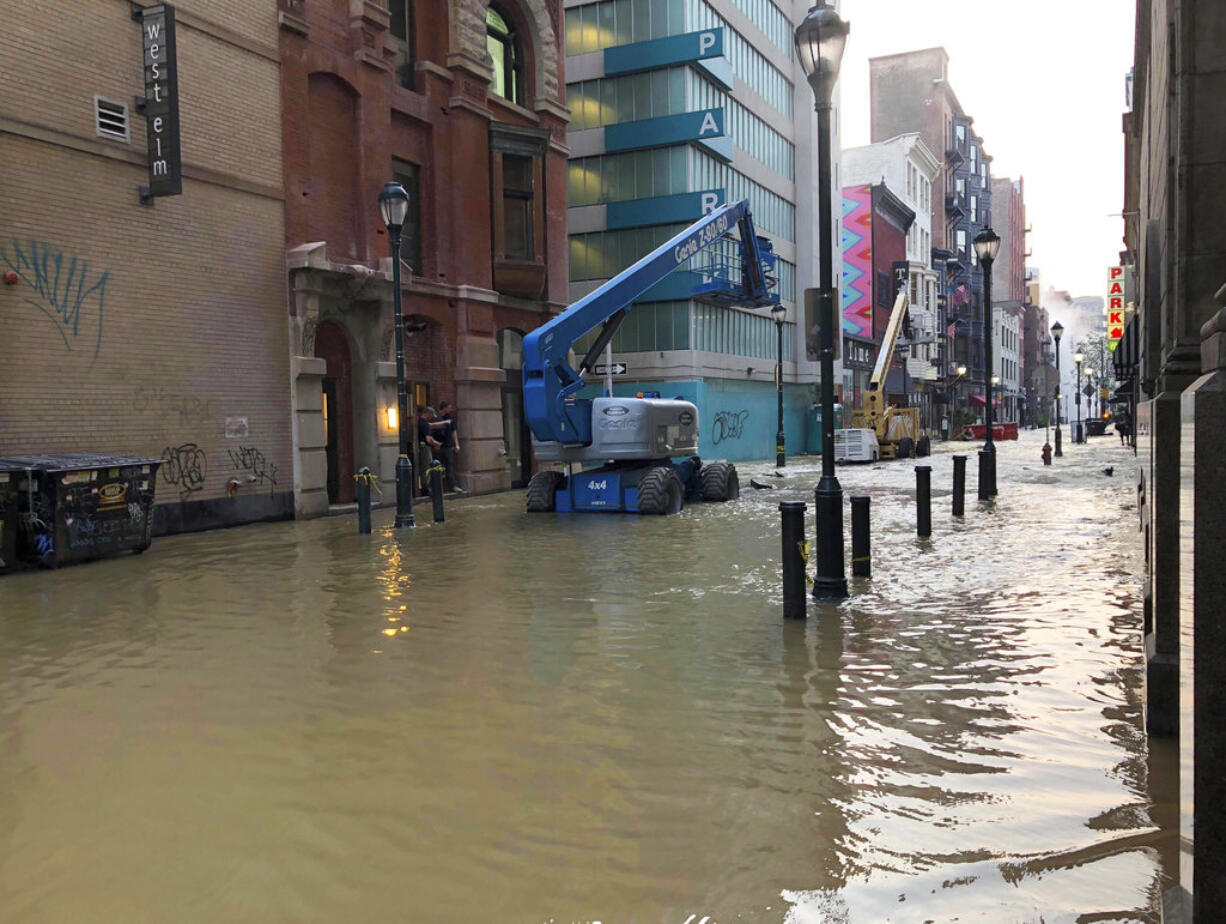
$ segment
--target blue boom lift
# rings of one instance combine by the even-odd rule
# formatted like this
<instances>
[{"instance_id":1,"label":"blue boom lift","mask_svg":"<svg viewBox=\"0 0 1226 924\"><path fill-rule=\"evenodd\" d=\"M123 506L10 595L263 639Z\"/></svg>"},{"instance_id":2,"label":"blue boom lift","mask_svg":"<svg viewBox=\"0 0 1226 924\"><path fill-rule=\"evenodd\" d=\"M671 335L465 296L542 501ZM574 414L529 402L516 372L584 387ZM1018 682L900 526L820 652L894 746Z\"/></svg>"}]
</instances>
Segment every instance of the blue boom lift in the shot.
<instances>
[{"instance_id":1,"label":"blue boom lift","mask_svg":"<svg viewBox=\"0 0 1226 924\"><path fill-rule=\"evenodd\" d=\"M616 398L609 395L593 399L578 397L586 373L591 369L638 298L673 271L690 263L693 297L723 305L766 306L778 303L771 274L776 261L770 242L756 235L746 199L719 207L525 337L523 374L525 411L538 461L568 463L569 474L546 469L533 476L527 490L527 511L629 511L647 514L668 514L680 511L686 499L729 500L740 494L736 469L726 461L704 465L698 455L698 410L692 402L654 397ZM575 342L599 326L600 331L575 371L567 359ZM603 462L599 467L575 471L573 463ZM739 240L730 234L736 225Z\"/></svg>"}]
</instances>

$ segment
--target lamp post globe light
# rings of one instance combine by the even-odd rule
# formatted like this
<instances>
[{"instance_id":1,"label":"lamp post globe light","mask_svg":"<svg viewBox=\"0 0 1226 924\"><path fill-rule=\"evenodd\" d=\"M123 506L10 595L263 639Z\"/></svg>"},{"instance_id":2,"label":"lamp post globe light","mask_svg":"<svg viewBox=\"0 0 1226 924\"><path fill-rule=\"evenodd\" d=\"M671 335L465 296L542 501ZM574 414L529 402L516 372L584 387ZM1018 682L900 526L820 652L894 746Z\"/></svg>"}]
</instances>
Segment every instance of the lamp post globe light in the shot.
<instances>
[{"instance_id":1,"label":"lamp post globe light","mask_svg":"<svg viewBox=\"0 0 1226 924\"><path fill-rule=\"evenodd\" d=\"M775 376L776 380L777 400L777 449L776 464L778 468L786 467L785 433L784 428L783 401L783 327L786 308L781 304L776 304L771 309L771 314L775 322L777 331L777 359Z\"/></svg>"},{"instance_id":2,"label":"lamp post globe light","mask_svg":"<svg viewBox=\"0 0 1226 924\"><path fill-rule=\"evenodd\" d=\"M975 237L973 242L978 259L983 266L984 294L984 377L986 437L984 447L979 452L979 473L978 494L979 500L989 500L997 494L996 483L996 456L993 435L993 413L991 380L993 363L992 344L994 322L991 293L992 265L998 253L1001 239L990 227L986 227Z\"/></svg>"},{"instance_id":3,"label":"lamp post globe light","mask_svg":"<svg viewBox=\"0 0 1226 924\"><path fill-rule=\"evenodd\" d=\"M1062 457L1061 410L1060 354L1060 342L1064 329L1061 322L1057 321L1051 326L1051 331L1055 344L1055 362L1057 377L1055 396L1056 421L1055 426L1055 457Z\"/></svg>"},{"instance_id":4,"label":"lamp post globe light","mask_svg":"<svg viewBox=\"0 0 1226 924\"><path fill-rule=\"evenodd\" d=\"M1077 373L1074 381L1076 408L1077 414L1076 427L1074 435L1074 443L1080 443L1084 442L1084 434L1082 426L1081 409L1081 386L1082 364L1084 360L1084 354L1080 352L1073 353L1073 359L1077 368Z\"/></svg>"},{"instance_id":5,"label":"lamp post globe light","mask_svg":"<svg viewBox=\"0 0 1226 924\"><path fill-rule=\"evenodd\" d=\"M398 528L416 526L412 510L413 494L413 469L409 456L408 425L409 418L407 404L405 376L400 260L401 233L409 207L409 195L399 183L388 183L382 189L378 198L381 215L389 234L393 272L393 298L397 405L398 455L396 466L396 510L394 526Z\"/></svg>"},{"instance_id":6,"label":"lamp post globe light","mask_svg":"<svg viewBox=\"0 0 1226 924\"><path fill-rule=\"evenodd\" d=\"M833 239L831 189L831 101L850 27L831 6L815 5L795 30L794 39L798 56L814 94L818 133L819 308L822 424L822 476L815 490L817 529L817 573L811 595L818 599L842 599L848 595L844 566L843 495L834 471L834 312Z\"/></svg>"}]
</instances>

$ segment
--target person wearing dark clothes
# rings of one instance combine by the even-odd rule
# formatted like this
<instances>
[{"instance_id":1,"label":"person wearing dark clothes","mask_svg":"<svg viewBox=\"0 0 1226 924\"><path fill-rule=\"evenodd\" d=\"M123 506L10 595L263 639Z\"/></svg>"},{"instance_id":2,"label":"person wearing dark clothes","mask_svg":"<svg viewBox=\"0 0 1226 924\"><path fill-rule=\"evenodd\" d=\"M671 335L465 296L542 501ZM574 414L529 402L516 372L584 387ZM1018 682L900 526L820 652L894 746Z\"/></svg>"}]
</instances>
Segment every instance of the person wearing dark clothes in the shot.
<instances>
[{"instance_id":1,"label":"person wearing dark clothes","mask_svg":"<svg viewBox=\"0 0 1226 924\"><path fill-rule=\"evenodd\" d=\"M444 467L449 490L459 493L464 493L458 482L455 472L455 457L459 450L458 427L454 405L445 401L440 404L438 418L432 426L442 424L433 431L440 444L437 456Z\"/></svg>"},{"instance_id":2,"label":"person wearing dark clothes","mask_svg":"<svg viewBox=\"0 0 1226 924\"><path fill-rule=\"evenodd\" d=\"M421 495L429 495L429 483L427 471L434 462L435 455L441 444L437 436L439 431L432 429L432 419L436 416L433 407L419 406L418 411L417 431L418 457L418 469L417 473L421 486Z\"/></svg>"}]
</instances>

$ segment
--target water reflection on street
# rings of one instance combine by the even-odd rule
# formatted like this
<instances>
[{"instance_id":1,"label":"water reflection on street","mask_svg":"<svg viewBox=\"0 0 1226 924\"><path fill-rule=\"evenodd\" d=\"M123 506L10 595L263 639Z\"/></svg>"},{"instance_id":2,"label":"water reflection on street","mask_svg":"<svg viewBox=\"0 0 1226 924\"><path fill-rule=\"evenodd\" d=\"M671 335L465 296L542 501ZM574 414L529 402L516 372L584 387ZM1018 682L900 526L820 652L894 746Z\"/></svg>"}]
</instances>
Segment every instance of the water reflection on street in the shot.
<instances>
[{"instance_id":1,"label":"water reflection on street","mask_svg":"<svg viewBox=\"0 0 1226 924\"><path fill-rule=\"evenodd\" d=\"M693 505L676 517L524 515L520 493L455 502L445 523L395 533L384 510L367 538L346 517L158 539L147 554L0 580L0 920L645 921L737 921L1154 920L1164 838L1156 831L1141 721L1140 587L1131 455L1104 437L1043 468L1040 432L1000 446L1000 501L986 510L974 501L974 446L965 521L949 517L950 458L944 448L933 458L934 538L915 539L912 464L839 468L845 491L873 496L874 576L843 606L812 606L804 624L780 619L778 501L810 500L820 463L794 458L780 481L761 465L740 468L778 486L726 505Z\"/></svg>"}]
</instances>

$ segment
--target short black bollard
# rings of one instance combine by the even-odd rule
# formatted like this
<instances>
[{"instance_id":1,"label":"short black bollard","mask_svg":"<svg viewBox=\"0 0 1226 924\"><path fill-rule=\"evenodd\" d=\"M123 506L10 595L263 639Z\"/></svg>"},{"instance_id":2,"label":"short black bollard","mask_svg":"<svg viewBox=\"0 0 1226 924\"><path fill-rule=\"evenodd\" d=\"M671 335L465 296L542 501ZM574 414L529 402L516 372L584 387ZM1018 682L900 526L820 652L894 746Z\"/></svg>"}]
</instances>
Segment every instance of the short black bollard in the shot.
<instances>
[{"instance_id":1,"label":"short black bollard","mask_svg":"<svg viewBox=\"0 0 1226 924\"><path fill-rule=\"evenodd\" d=\"M427 471L429 479L433 508L433 518L436 523L444 522L443 478L445 470L442 464L436 460Z\"/></svg>"},{"instance_id":2,"label":"short black bollard","mask_svg":"<svg viewBox=\"0 0 1226 924\"><path fill-rule=\"evenodd\" d=\"M355 476L359 534L371 534L371 485L374 479L368 467L362 467Z\"/></svg>"},{"instance_id":3,"label":"short black bollard","mask_svg":"<svg viewBox=\"0 0 1226 924\"><path fill-rule=\"evenodd\" d=\"M915 466L917 489L917 536L922 537L929 537L931 533L931 466Z\"/></svg>"},{"instance_id":4,"label":"short black bollard","mask_svg":"<svg viewBox=\"0 0 1226 924\"><path fill-rule=\"evenodd\" d=\"M870 506L871 498L867 496L851 496L852 564L852 575L859 577L871 577L870 526Z\"/></svg>"},{"instance_id":5,"label":"short black bollard","mask_svg":"<svg viewBox=\"0 0 1226 924\"><path fill-rule=\"evenodd\" d=\"M781 514L783 594L784 617L790 619L804 619L807 614L807 597L805 587L805 513L807 506L805 502L789 501L778 504Z\"/></svg>"},{"instance_id":6,"label":"short black bollard","mask_svg":"<svg viewBox=\"0 0 1226 924\"><path fill-rule=\"evenodd\" d=\"M966 457L962 455L953 455L953 490L952 515L956 517L964 517L964 509L966 478Z\"/></svg>"}]
</instances>

